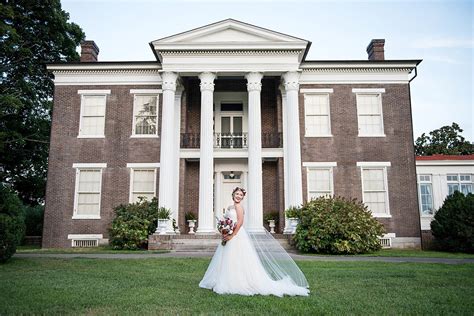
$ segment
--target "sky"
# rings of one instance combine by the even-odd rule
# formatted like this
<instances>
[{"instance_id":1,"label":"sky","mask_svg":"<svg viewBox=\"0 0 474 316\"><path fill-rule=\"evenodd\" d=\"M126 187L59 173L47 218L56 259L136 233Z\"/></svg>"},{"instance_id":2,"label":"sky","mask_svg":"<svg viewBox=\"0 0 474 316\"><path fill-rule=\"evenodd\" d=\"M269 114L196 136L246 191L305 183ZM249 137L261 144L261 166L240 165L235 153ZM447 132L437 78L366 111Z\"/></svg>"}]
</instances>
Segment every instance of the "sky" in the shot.
<instances>
[{"instance_id":1,"label":"sky","mask_svg":"<svg viewBox=\"0 0 474 316\"><path fill-rule=\"evenodd\" d=\"M185 0L166 1L152 0L61 0L62 8L70 14L70 20L82 28L88 40L94 40L100 49L99 61L112 61L155 60L149 45L151 41L229 18L234 19L311 41L312 45L306 60L367 60L366 48L372 38L385 38L385 59L422 59L417 76L411 83L411 91L414 133L414 138L454 122L458 123L464 131L462 135L469 141L474 142L474 102L473 84L474 80L473 54L474 42L474 1L451 0L437 1L432 0L414 1L401 0L397 1L291 1L275 0L207 1Z\"/></svg>"}]
</instances>

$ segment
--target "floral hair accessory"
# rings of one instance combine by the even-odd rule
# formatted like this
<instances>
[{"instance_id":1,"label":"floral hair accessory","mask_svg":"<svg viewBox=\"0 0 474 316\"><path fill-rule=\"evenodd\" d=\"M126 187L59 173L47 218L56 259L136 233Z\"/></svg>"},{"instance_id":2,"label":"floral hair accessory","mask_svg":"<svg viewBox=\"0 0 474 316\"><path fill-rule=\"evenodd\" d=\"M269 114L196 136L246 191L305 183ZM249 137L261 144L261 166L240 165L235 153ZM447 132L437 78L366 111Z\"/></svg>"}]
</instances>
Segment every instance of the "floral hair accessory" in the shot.
<instances>
[{"instance_id":1,"label":"floral hair accessory","mask_svg":"<svg viewBox=\"0 0 474 316\"><path fill-rule=\"evenodd\" d=\"M236 191L241 191L245 197L246 193L246 190L240 187L235 187L232 193L232 197Z\"/></svg>"}]
</instances>

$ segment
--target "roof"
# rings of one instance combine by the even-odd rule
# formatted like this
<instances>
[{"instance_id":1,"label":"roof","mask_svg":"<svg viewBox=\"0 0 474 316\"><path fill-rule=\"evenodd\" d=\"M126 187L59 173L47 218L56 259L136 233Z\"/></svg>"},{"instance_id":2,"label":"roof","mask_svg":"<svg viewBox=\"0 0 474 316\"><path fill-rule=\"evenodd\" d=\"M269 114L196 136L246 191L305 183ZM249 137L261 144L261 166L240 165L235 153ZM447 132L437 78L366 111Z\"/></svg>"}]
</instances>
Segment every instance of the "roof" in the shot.
<instances>
[{"instance_id":1,"label":"roof","mask_svg":"<svg viewBox=\"0 0 474 316\"><path fill-rule=\"evenodd\" d=\"M474 155L450 155L436 154L438 155L426 156L416 156L416 161L423 161L442 160L474 160Z\"/></svg>"}]
</instances>

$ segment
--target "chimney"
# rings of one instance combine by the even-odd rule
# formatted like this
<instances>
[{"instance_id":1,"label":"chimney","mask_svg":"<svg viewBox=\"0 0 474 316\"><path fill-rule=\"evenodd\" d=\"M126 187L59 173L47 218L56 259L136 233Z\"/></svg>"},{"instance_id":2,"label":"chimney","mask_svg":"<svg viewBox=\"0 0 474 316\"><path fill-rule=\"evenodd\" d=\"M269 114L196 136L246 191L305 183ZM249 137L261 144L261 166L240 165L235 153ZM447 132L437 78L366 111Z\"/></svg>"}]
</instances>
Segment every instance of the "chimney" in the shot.
<instances>
[{"instance_id":1,"label":"chimney","mask_svg":"<svg viewBox=\"0 0 474 316\"><path fill-rule=\"evenodd\" d=\"M84 41L82 42L81 43L81 54L80 61L83 62L97 62L98 60L99 49L97 45L96 45L94 41Z\"/></svg>"},{"instance_id":2,"label":"chimney","mask_svg":"<svg viewBox=\"0 0 474 316\"><path fill-rule=\"evenodd\" d=\"M368 54L368 59L371 60L384 60L384 49L385 39L372 39L366 50Z\"/></svg>"}]
</instances>

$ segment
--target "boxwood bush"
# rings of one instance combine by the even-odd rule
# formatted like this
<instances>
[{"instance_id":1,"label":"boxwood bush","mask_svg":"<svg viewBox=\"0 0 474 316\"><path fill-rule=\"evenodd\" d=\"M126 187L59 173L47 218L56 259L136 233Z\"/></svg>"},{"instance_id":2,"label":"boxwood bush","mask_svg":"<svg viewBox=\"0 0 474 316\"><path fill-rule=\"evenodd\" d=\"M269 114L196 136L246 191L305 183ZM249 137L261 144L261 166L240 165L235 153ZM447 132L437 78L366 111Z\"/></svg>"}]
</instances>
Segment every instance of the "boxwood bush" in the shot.
<instances>
[{"instance_id":1,"label":"boxwood bush","mask_svg":"<svg viewBox=\"0 0 474 316\"><path fill-rule=\"evenodd\" d=\"M302 205L296 213L300 221L297 227L296 232L293 238L296 246L300 251L333 254L354 254L372 252L382 249L378 238L384 234L384 227L377 220L373 218L371 213L364 204L356 199L347 199L343 197L321 197L312 200Z\"/></svg>"},{"instance_id":2,"label":"boxwood bush","mask_svg":"<svg viewBox=\"0 0 474 316\"><path fill-rule=\"evenodd\" d=\"M435 214L431 226L432 233L435 239L434 246L441 250L474 253L474 194L470 193L466 195L456 190L454 193L446 198L442 206Z\"/></svg>"},{"instance_id":3,"label":"boxwood bush","mask_svg":"<svg viewBox=\"0 0 474 316\"><path fill-rule=\"evenodd\" d=\"M17 247L23 239L25 231L24 212L24 206L16 193L4 184L0 183L0 263L6 262L16 251Z\"/></svg>"},{"instance_id":4,"label":"boxwood bush","mask_svg":"<svg viewBox=\"0 0 474 316\"><path fill-rule=\"evenodd\" d=\"M149 201L140 197L139 202L128 204L122 204L113 209L116 215L116 216L112 222L111 227L109 230L110 238L110 244L113 249L128 249L133 250L147 248L148 240L148 236L154 233L157 227L158 213L158 202L156 197Z\"/></svg>"}]
</instances>

